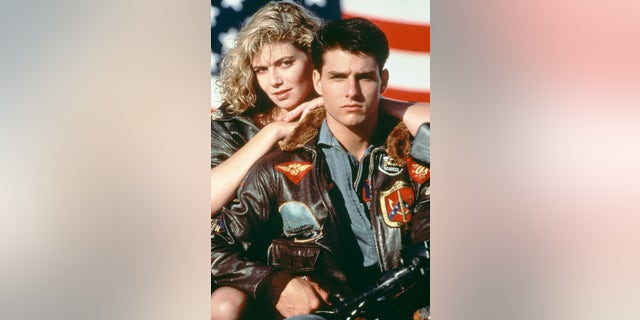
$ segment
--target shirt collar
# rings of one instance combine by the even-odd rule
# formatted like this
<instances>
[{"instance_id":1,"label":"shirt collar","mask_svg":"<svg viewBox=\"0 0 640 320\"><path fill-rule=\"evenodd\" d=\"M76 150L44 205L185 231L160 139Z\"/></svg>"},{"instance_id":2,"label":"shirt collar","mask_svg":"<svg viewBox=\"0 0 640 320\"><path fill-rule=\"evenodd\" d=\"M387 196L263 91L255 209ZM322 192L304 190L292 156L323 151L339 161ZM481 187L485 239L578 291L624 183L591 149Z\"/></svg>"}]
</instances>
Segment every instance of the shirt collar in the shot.
<instances>
[{"instance_id":1,"label":"shirt collar","mask_svg":"<svg viewBox=\"0 0 640 320\"><path fill-rule=\"evenodd\" d=\"M318 145L322 147L340 146L340 145L328 127L326 118L324 119L320 128L318 141Z\"/></svg>"},{"instance_id":2,"label":"shirt collar","mask_svg":"<svg viewBox=\"0 0 640 320\"><path fill-rule=\"evenodd\" d=\"M317 142L320 147L326 148L333 147L346 152L342 146L332 133L327 124L327 120L324 119L319 131L318 142ZM365 156L371 153L375 146L370 144L365 154Z\"/></svg>"}]
</instances>

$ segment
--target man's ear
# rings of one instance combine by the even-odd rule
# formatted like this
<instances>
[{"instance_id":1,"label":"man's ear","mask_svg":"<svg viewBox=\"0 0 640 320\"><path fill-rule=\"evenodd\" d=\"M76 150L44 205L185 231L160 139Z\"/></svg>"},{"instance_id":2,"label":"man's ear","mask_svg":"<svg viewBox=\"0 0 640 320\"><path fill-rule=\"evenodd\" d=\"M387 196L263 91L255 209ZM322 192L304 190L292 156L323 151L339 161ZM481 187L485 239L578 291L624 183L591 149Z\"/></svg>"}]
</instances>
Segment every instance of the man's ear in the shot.
<instances>
[{"instance_id":1,"label":"man's ear","mask_svg":"<svg viewBox=\"0 0 640 320\"><path fill-rule=\"evenodd\" d=\"M380 94L384 93L384 92L386 89L388 84L389 74L388 69L383 69L381 76L381 81Z\"/></svg>"},{"instance_id":2,"label":"man's ear","mask_svg":"<svg viewBox=\"0 0 640 320\"><path fill-rule=\"evenodd\" d=\"M318 95L322 95L322 88L320 84L321 76L319 71L315 69L313 71L313 83L315 90L318 94Z\"/></svg>"}]
</instances>

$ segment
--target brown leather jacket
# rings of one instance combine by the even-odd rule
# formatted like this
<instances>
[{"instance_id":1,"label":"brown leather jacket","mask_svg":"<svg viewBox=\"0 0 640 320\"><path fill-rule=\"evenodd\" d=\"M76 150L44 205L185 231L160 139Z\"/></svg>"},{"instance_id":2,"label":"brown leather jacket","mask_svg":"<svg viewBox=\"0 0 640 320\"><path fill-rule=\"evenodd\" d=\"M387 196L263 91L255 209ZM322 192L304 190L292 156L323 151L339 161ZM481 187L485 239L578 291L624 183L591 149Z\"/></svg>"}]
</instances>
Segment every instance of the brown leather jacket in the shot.
<instances>
[{"instance_id":1,"label":"brown leather jacket","mask_svg":"<svg viewBox=\"0 0 640 320\"><path fill-rule=\"evenodd\" d=\"M307 275L337 297L345 297L369 284L362 279L361 254L351 230L348 213L339 211L344 208L339 190L333 186L323 155L316 147L318 132L324 116L324 108L308 115L305 119L280 146L282 150L269 154L256 163L245 179L238 193L239 201L220 213L224 224L223 232L212 234L212 248L211 257L212 285L236 287L256 297L264 295L275 301L288 281L294 276ZM381 115L378 131L387 139L386 146L378 146L372 153L369 179L371 188L370 218L375 237L380 271L386 271L400 266L400 251L403 247L430 239L429 214L430 210L429 169L411 160L409 156L411 145L409 132L403 124Z\"/></svg>"}]
</instances>

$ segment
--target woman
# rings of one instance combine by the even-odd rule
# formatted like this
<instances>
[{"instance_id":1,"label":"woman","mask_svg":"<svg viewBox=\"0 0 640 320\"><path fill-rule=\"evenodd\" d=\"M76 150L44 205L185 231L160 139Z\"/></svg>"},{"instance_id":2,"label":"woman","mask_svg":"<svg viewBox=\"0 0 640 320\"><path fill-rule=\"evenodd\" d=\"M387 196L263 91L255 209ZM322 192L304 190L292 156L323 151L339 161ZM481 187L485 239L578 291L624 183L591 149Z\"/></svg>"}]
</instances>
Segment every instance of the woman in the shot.
<instances>
[{"instance_id":1,"label":"woman","mask_svg":"<svg viewBox=\"0 0 640 320\"><path fill-rule=\"evenodd\" d=\"M236 46L230 49L222 61L219 82L223 104L212 116L211 133L211 211L214 233L221 227L216 218L222 208L231 202L242 180L252 165L276 146L296 125L296 120L302 117L310 110L322 105L322 99L318 97L313 89L312 76L313 67L310 58L310 49L313 38L322 21L316 16L301 6L288 2L270 2L256 12L238 34ZM246 307L249 298L241 291L227 286L215 290L212 295L212 319L238 319ZM428 104L413 105L397 101L385 100L382 109L403 120L414 135L418 126L417 119L428 122ZM212 237L212 246L216 245Z\"/></svg>"},{"instance_id":2,"label":"woman","mask_svg":"<svg viewBox=\"0 0 640 320\"><path fill-rule=\"evenodd\" d=\"M321 104L321 99L317 98L312 85L312 65L309 57L311 42L322 21L316 16L299 5L288 2L270 2L256 12L238 34L236 46L230 49L222 61L219 82L221 97L225 103L212 115L211 136L211 213L215 223L218 212L232 200L243 178L255 161L273 149L278 141L284 138L296 124L295 120L303 113ZM237 289L222 287L215 290L212 295L212 319L238 319L247 303L247 296Z\"/></svg>"}]
</instances>

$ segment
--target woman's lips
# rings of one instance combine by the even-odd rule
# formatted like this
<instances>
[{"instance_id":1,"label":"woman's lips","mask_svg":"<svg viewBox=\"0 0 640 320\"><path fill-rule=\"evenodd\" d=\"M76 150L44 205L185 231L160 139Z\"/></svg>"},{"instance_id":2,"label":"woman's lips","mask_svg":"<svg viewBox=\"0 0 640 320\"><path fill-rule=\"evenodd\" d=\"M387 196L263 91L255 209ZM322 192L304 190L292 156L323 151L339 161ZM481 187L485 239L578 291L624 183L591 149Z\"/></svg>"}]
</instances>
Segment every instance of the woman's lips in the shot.
<instances>
[{"instance_id":1,"label":"woman's lips","mask_svg":"<svg viewBox=\"0 0 640 320\"><path fill-rule=\"evenodd\" d=\"M285 89L287 90L282 90L274 92L272 94L276 99L281 101L286 99L288 97L291 90L292 89Z\"/></svg>"}]
</instances>

